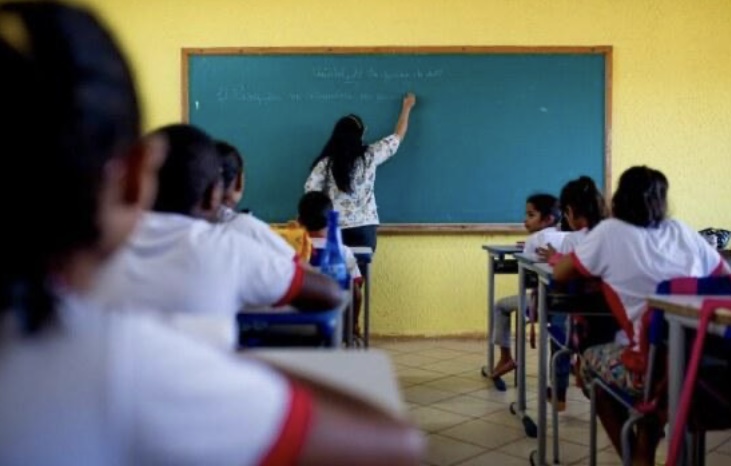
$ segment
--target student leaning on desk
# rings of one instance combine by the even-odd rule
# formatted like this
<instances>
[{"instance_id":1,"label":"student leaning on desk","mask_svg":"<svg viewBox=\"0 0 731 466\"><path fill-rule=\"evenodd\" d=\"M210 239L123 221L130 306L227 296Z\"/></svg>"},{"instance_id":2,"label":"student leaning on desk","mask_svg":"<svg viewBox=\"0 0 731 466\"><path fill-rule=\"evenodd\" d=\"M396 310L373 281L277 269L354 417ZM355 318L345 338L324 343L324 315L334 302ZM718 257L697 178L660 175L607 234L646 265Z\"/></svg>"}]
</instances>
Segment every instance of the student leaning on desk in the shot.
<instances>
[{"instance_id":1,"label":"student leaning on desk","mask_svg":"<svg viewBox=\"0 0 731 466\"><path fill-rule=\"evenodd\" d=\"M0 160L0 195L16 199L5 208L18 223L5 231L0 247L0 387L0 465L128 465L151 464L312 465L419 464L424 442L411 426L365 410L342 397L327 396L297 384L263 364L235 360L163 327L147 313L101 310L83 296L102 266L126 240L154 197L158 170L164 159L164 150L139 144L140 112L130 69L110 33L87 11L51 2L10 3L0 4L0 138L3 156ZM35 199L13 196L31 182L37 183L37 194L65 206L38 216ZM36 233L52 223L55 232L39 243Z\"/></svg>"},{"instance_id":2,"label":"student leaning on desk","mask_svg":"<svg viewBox=\"0 0 731 466\"><path fill-rule=\"evenodd\" d=\"M647 297L655 292L657 285L664 280L682 276L701 277L721 273L729 273L729 269L718 253L697 233L681 222L667 218L667 199L668 181L661 172L645 166L636 166L625 171L620 178L618 188L612 199L612 212L614 217L601 222L577 246L573 253L563 258L554 268L554 280L562 281L581 276L601 278L606 300L621 329L612 343L590 347L584 353L584 364L581 375L587 385L596 373L606 382L636 396L642 393L642 375L645 369L643 355L639 353L639 345L644 331L642 319ZM621 453L620 431L628 413L610 396L600 389L597 393L597 412L616 450ZM664 420L640 421L636 443L634 464L654 464L654 456Z\"/></svg>"}]
</instances>

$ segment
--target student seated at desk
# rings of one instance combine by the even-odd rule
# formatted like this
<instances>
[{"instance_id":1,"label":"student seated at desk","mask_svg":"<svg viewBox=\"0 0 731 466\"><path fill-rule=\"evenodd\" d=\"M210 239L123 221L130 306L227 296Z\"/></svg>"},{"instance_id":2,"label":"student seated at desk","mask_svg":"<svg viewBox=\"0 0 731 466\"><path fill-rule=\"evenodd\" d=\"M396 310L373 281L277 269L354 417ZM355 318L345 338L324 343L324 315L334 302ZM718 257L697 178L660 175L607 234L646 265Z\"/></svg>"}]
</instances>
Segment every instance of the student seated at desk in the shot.
<instances>
[{"instance_id":1,"label":"student seated at desk","mask_svg":"<svg viewBox=\"0 0 731 466\"><path fill-rule=\"evenodd\" d=\"M328 222L328 212L333 210L333 203L325 192L311 191L304 194L298 203L298 221L307 231L311 239L313 248L313 257L325 248ZM348 272L354 283L353 295L353 334L360 337L359 317L360 312L362 277L355 256L349 247L341 244L341 252L348 268Z\"/></svg>"},{"instance_id":2,"label":"student seated at desk","mask_svg":"<svg viewBox=\"0 0 731 466\"><path fill-rule=\"evenodd\" d=\"M220 163L212 140L206 133L190 125L177 124L161 128L147 137L147 143L156 143L165 147L166 157L158 176L159 188L152 212L146 214L125 246L103 271L93 294L101 305L127 304L173 312L231 315L249 308L289 303L304 310L332 309L340 305L341 293L336 283L324 275L303 266L294 258L294 254L283 255L222 224L214 224L221 205L222 185L220 178Z\"/></svg>"},{"instance_id":3,"label":"student seated at desk","mask_svg":"<svg viewBox=\"0 0 731 466\"><path fill-rule=\"evenodd\" d=\"M600 223L607 215L606 205L603 196L592 179L582 175L580 178L570 181L563 187L559 198L561 211L570 231L564 238L561 244L556 248L550 243L543 247L537 249L537 253L540 258L552 265L558 262L563 255L571 253L580 242L586 237L590 230ZM556 368L557 384L555 388L557 395L557 406L559 411L565 410L566 404L566 394L570 372L570 360L568 356L560 359ZM601 332L602 327L612 327L605 325L597 325L596 329L587 326L589 319L576 317L572 326L574 330L581 329L581 334L565 335L575 341L578 335L582 335L586 339L601 337L607 332ZM565 315L557 315L551 317L551 326L567 327ZM553 393L549 388L548 399L550 403ZM585 340L579 343L579 346L589 343ZM595 341L595 344L607 342L605 340ZM557 351L552 339L552 350Z\"/></svg>"},{"instance_id":4,"label":"student seated at desk","mask_svg":"<svg viewBox=\"0 0 731 466\"><path fill-rule=\"evenodd\" d=\"M642 377L645 369L638 343L643 330L642 315L646 307L646 297L654 293L659 282L676 277L702 277L718 273L729 273L728 267L717 252L698 233L679 221L667 218L667 199L668 181L662 172L643 166L636 166L625 171L620 178L618 188L612 200L612 210L614 217L601 222L577 245L573 253L563 258L554 268L554 279L560 281L582 276L601 278L606 300L621 329L616 335L614 342L587 348L583 356L582 377L586 386L597 373L605 381L628 393L638 396L642 393ZM597 412L615 448L621 453L620 429L628 414L612 397L602 390L597 390ZM654 464L654 456L663 423L651 420L642 420L639 425L633 464Z\"/></svg>"},{"instance_id":5,"label":"student seated at desk","mask_svg":"<svg viewBox=\"0 0 731 466\"><path fill-rule=\"evenodd\" d=\"M224 224L229 228L240 232L267 247L279 252L288 257L295 257L295 251L289 244L266 223L260 220L248 211L239 213L235 210L243 197L245 182L244 162L240 153L231 145L223 141L217 141L215 145L218 156L221 163L221 170L223 186L223 195L217 217L218 221Z\"/></svg>"},{"instance_id":6,"label":"student seated at desk","mask_svg":"<svg viewBox=\"0 0 731 466\"><path fill-rule=\"evenodd\" d=\"M4 211L18 223L5 230L0 255L0 464L5 465L282 465L418 464L424 445L415 428L365 409L350 400L294 382L263 364L233 358L204 347L159 324L149 312L100 309L83 297L103 263L124 243L155 195L156 173L165 155L157 146L139 146L140 110L130 70L109 32L88 11L51 2L0 3L0 144L0 195L11 200ZM33 182L35 194L64 206L38 215L36 199L15 195ZM36 234L53 221L53 234L38 242Z\"/></svg>"},{"instance_id":7,"label":"student seated at desk","mask_svg":"<svg viewBox=\"0 0 731 466\"><path fill-rule=\"evenodd\" d=\"M527 231L531 234L525 242L524 253L536 256L538 247L544 247L549 243L560 245L562 239L565 233L559 232L556 226L561 222L561 211L556 197L549 194L535 194L528 197L526 205L524 225ZM499 300L492 315L495 325L491 344L499 346L500 350L500 359L492 370L492 378L499 377L515 369L516 365L511 352L511 342L510 315L518 308L518 296L511 296Z\"/></svg>"}]
</instances>

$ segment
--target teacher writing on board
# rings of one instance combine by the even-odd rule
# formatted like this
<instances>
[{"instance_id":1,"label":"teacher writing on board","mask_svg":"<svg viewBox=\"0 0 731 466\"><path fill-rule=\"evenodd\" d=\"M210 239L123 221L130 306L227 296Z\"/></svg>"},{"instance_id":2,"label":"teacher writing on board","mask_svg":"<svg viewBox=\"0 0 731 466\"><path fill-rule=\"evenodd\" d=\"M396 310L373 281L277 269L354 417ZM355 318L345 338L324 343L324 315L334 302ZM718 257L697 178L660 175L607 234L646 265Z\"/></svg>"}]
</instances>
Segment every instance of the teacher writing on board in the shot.
<instances>
[{"instance_id":1,"label":"teacher writing on board","mask_svg":"<svg viewBox=\"0 0 731 466\"><path fill-rule=\"evenodd\" d=\"M414 94L409 93L403 98L401 110L393 134L366 146L363 141L365 127L361 119L352 113L338 120L329 139L322 151L312 164L311 172L305 184L305 192L314 191L323 191L332 199L334 207L339 213L339 221L342 232L343 242L349 246L369 246L375 251L377 239L376 230L379 223L374 188L377 167L395 154L407 131L410 113L416 101Z\"/></svg>"}]
</instances>

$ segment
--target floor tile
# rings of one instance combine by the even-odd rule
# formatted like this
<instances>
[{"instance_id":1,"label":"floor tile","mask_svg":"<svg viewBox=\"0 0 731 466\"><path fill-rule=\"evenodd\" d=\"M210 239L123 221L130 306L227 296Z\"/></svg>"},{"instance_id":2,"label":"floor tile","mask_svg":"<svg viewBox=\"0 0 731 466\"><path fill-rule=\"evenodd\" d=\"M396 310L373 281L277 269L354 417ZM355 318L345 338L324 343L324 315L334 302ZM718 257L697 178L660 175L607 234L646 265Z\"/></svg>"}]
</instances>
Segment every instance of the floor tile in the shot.
<instances>
[{"instance_id":1,"label":"floor tile","mask_svg":"<svg viewBox=\"0 0 731 466\"><path fill-rule=\"evenodd\" d=\"M716 451L724 454L731 455L731 440L729 440L719 446Z\"/></svg>"},{"instance_id":2,"label":"floor tile","mask_svg":"<svg viewBox=\"0 0 731 466\"><path fill-rule=\"evenodd\" d=\"M446 391L428 387L421 385L414 385L416 386L407 387L402 391L404 399L409 402L421 405L426 405L449 398L453 397L454 393Z\"/></svg>"},{"instance_id":3,"label":"floor tile","mask_svg":"<svg viewBox=\"0 0 731 466\"><path fill-rule=\"evenodd\" d=\"M429 441L426 461L431 465L438 466L451 466L480 454L484 452L484 449L478 446L435 434L429 436Z\"/></svg>"},{"instance_id":4,"label":"floor tile","mask_svg":"<svg viewBox=\"0 0 731 466\"><path fill-rule=\"evenodd\" d=\"M438 389L452 392L456 394L466 394L481 389L483 389L487 386L488 382L483 379L482 380L476 379L470 379L457 376L448 376L443 378L425 383L424 386L432 387Z\"/></svg>"},{"instance_id":5,"label":"floor tile","mask_svg":"<svg viewBox=\"0 0 731 466\"><path fill-rule=\"evenodd\" d=\"M485 340L446 340L438 342L439 348L445 348L463 352L486 354L487 344Z\"/></svg>"},{"instance_id":6,"label":"floor tile","mask_svg":"<svg viewBox=\"0 0 731 466\"><path fill-rule=\"evenodd\" d=\"M506 409L504 404L485 400L474 397L461 395L434 403L430 406L443 410L463 415L473 417L482 417L498 411L502 411Z\"/></svg>"},{"instance_id":7,"label":"floor tile","mask_svg":"<svg viewBox=\"0 0 731 466\"><path fill-rule=\"evenodd\" d=\"M435 433L455 426L470 420L470 417L451 412L446 411L429 406L419 406L410 410L408 416L424 431L430 433Z\"/></svg>"},{"instance_id":8,"label":"floor tile","mask_svg":"<svg viewBox=\"0 0 731 466\"><path fill-rule=\"evenodd\" d=\"M471 443L490 449L494 449L513 441L524 437L524 433L520 430L494 424L475 419L464 423L441 432L441 435Z\"/></svg>"},{"instance_id":9,"label":"floor tile","mask_svg":"<svg viewBox=\"0 0 731 466\"><path fill-rule=\"evenodd\" d=\"M520 457L528 460L532 451L537 450L537 443L536 439L524 438L498 448L498 451L511 455ZM563 441L560 444L560 458L561 464L568 464L575 463L583 459L588 458L589 451L587 446L575 444ZM552 463L553 458L552 447L552 440L549 435L547 442L547 454L546 458L548 463Z\"/></svg>"},{"instance_id":10,"label":"floor tile","mask_svg":"<svg viewBox=\"0 0 731 466\"><path fill-rule=\"evenodd\" d=\"M418 352L412 353L403 353L395 354L391 359L395 364L400 365L419 368L420 367L427 364L432 364L440 361L441 360L432 357L426 356Z\"/></svg>"},{"instance_id":11,"label":"floor tile","mask_svg":"<svg viewBox=\"0 0 731 466\"><path fill-rule=\"evenodd\" d=\"M454 359L442 360L438 362L421 366L422 369L445 373L445 374L454 375L473 370L479 372L480 367L470 362L463 362L458 359Z\"/></svg>"},{"instance_id":12,"label":"floor tile","mask_svg":"<svg viewBox=\"0 0 731 466\"><path fill-rule=\"evenodd\" d=\"M458 466L484 466L488 465L501 466L526 466L527 463L525 458L514 457L498 451L490 451L481 455L480 455L461 463L458 463Z\"/></svg>"},{"instance_id":13,"label":"floor tile","mask_svg":"<svg viewBox=\"0 0 731 466\"><path fill-rule=\"evenodd\" d=\"M435 347L436 348L427 349L418 351L418 355L431 358L438 360L448 360L453 359L459 357L466 357L465 353L458 351L445 348Z\"/></svg>"}]
</instances>

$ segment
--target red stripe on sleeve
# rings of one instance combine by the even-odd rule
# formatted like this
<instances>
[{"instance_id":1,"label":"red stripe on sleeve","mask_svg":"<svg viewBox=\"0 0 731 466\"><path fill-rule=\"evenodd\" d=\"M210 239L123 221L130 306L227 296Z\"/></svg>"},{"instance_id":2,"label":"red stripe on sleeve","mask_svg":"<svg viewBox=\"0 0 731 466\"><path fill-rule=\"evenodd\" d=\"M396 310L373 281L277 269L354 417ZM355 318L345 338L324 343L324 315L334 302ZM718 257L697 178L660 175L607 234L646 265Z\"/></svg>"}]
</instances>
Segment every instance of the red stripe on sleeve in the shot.
<instances>
[{"instance_id":1,"label":"red stripe on sleeve","mask_svg":"<svg viewBox=\"0 0 731 466\"><path fill-rule=\"evenodd\" d=\"M576 269L580 274L585 276L588 277L593 277L594 275L587 270L581 262L575 252L571 252L570 255L573 264Z\"/></svg>"},{"instance_id":2,"label":"red stripe on sleeve","mask_svg":"<svg viewBox=\"0 0 731 466\"><path fill-rule=\"evenodd\" d=\"M293 385L291 391L290 405L289 410L278 437L260 464L262 466L283 466L296 465L305 443L306 438L312 423L313 413L313 401L312 396L305 388Z\"/></svg>"},{"instance_id":3,"label":"red stripe on sleeve","mask_svg":"<svg viewBox=\"0 0 731 466\"><path fill-rule=\"evenodd\" d=\"M287 304L295 298L300 292L303 285L304 277L304 270L298 259L293 261L295 269L293 278L288 289L285 294L274 306L279 306Z\"/></svg>"}]
</instances>

